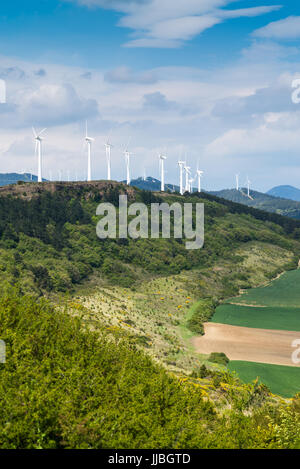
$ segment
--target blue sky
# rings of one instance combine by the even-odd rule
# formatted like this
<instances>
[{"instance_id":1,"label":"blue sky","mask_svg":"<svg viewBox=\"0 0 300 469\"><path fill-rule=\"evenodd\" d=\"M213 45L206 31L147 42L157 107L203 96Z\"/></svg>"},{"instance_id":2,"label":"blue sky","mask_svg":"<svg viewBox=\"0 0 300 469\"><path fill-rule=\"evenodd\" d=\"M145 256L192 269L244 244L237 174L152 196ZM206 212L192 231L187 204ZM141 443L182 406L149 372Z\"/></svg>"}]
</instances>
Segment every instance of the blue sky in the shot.
<instances>
[{"instance_id":1,"label":"blue sky","mask_svg":"<svg viewBox=\"0 0 300 469\"><path fill-rule=\"evenodd\" d=\"M82 134L86 118L95 139L93 172L95 178L105 177L104 142L109 132L114 143L113 166L115 180L124 178L123 146L130 135L135 156L133 176L141 175L145 169L148 175L158 176L157 153L163 149L167 152L167 179L174 183L178 180L177 159L184 156L195 169L198 162L205 172L205 186L209 189L234 186L234 173L240 172L242 181L248 175L257 189L265 190L273 185L289 183L300 186L300 154L298 142L300 119L300 108L291 102L291 83L300 73L299 47L300 35L300 7L294 1L244 0L138 0L14 0L2 2L0 8L0 77L7 83L7 104L0 106L0 170L35 170L31 126L48 128L45 142L44 177L57 177L58 170L72 177L85 177L85 150L82 146Z\"/></svg>"},{"instance_id":2,"label":"blue sky","mask_svg":"<svg viewBox=\"0 0 300 469\"><path fill-rule=\"evenodd\" d=\"M187 66L204 65L216 66L229 60L234 60L239 54L241 49L249 44L249 37L252 31L261 27L272 21L278 20L285 16L300 14L300 7L290 0L280 9L261 15L228 20L204 31L176 49L154 48L147 48L147 55L144 48L130 48L122 47L128 40L133 31L130 27L117 27L118 23L123 14L117 11L81 5L75 1L45 0L16 0L11 2L3 2L0 8L0 35L1 43L0 52L32 60L40 60L48 57L57 62L93 67L98 66L104 67L118 66L120 61L136 69L158 67L167 65ZM276 0L250 0L246 1L236 1L225 6L224 11L265 6L281 6L283 2Z\"/></svg>"}]
</instances>

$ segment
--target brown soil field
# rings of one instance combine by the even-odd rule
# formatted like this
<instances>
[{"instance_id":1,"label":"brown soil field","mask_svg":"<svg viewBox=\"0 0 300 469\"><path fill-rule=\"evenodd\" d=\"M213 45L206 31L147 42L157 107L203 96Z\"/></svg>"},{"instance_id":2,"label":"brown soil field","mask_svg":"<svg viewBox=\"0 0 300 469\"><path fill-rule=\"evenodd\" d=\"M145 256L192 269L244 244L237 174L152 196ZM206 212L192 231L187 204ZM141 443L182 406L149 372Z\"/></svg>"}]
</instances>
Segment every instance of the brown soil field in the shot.
<instances>
[{"instance_id":1,"label":"brown soil field","mask_svg":"<svg viewBox=\"0 0 300 469\"><path fill-rule=\"evenodd\" d=\"M204 323L205 336L191 338L192 342L195 348L198 353L207 354L214 352L224 352L230 360L237 360L291 366L300 366L292 363L292 353L296 350L292 346L292 342L300 338L300 332L248 328L215 323Z\"/></svg>"}]
</instances>

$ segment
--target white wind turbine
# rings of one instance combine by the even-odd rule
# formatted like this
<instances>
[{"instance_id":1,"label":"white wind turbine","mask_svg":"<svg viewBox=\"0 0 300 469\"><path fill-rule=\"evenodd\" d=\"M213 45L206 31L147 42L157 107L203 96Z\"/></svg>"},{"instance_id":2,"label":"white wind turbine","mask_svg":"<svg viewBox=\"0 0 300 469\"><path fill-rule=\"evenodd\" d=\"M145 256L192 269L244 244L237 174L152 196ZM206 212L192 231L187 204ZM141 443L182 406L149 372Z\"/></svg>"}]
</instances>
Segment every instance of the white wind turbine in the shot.
<instances>
[{"instance_id":1,"label":"white wind turbine","mask_svg":"<svg viewBox=\"0 0 300 469\"><path fill-rule=\"evenodd\" d=\"M201 179L204 173L204 171L197 169L196 174L197 174L198 182L198 191L200 194L201 190Z\"/></svg>"},{"instance_id":2,"label":"white wind turbine","mask_svg":"<svg viewBox=\"0 0 300 469\"><path fill-rule=\"evenodd\" d=\"M239 174L236 174L236 189L238 192L240 188L239 185Z\"/></svg>"},{"instance_id":3,"label":"white wind turbine","mask_svg":"<svg viewBox=\"0 0 300 469\"><path fill-rule=\"evenodd\" d=\"M164 192L165 188L165 178L164 165L164 161L168 158L162 154L159 154L159 160L161 175L161 191Z\"/></svg>"},{"instance_id":4,"label":"white wind turbine","mask_svg":"<svg viewBox=\"0 0 300 469\"><path fill-rule=\"evenodd\" d=\"M105 146L106 153L107 167L107 180L111 180L111 149L113 146L110 142L108 137L106 144L105 142Z\"/></svg>"},{"instance_id":5,"label":"white wind turbine","mask_svg":"<svg viewBox=\"0 0 300 469\"><path fill-rule=\"evenodd\" d=\"M188 192L190 191L190 187L189 178L191 174L191 168L185 165L184 167L186 179L185 184L185 191Z\"/></svg>"},{"instance_id":6,"label":"white wind turbine","mask_svg":"<svg viewBox=\"0 0 300 469\"><path fill-rule=\"evenodd\" d=\"M85 140L87 144L88 152L88 163L87 176L87 180L89 183L92 179L91 168L91 149L92 143L94 140L94 138L89 137L88 134L88 125L86 121L86 133Z\"/></svg>"},{"instance_id":7,"label":"white wind turbine","mask_svg":"<svg viewBox=\"0 0 300 469\"><path fill-rule=\"evenodd\" d=\"M129 153L128 147L130 142L130 138L127 145L127 146L124 152L126 167L126 181L127 185L130 185L131 181L130 172L130 157L133 155L130 151Z\"/></svg>"},{"instance_id":8,"label":"white wind turbine","mask_svg":"<svg viewBox=\"0 0 300 469\"><path fill-rule=\"evenodd\" d=\"M247 177L247 194L249 199L250 197L250 188L251 180L250 182L248 175Z\"/></svg>"},{"instance_id":9,"label":"white wind turbine","mask_svg":"<svg viewBox=\"0 0 300 469\"><path fill-rule=\"evenodd\" d=\"M35 157L37 153L38 155L38 182L42 182L42 142L43 138L41 136L46 130L46 128L37 134L34 128L32 128L32 129L36 144L35 147Z\"/></svg>"},{"instance_id":10,"label":"white wind turbine","mask_svg":"<svg viewBox=\"0 0 300 469\"><path fill-rule=\"evenodd\" d=\"M180 193L182 196L184 192L183 187L183 171L185 167L186 163L186 162L180 160L179 162L178 160L178 165L180 169Z\"/></svg>"},{"instance_id":11,"label":"white wind turbine","mask_svg":"<svg viewBox=\"0 0 300 469\"><path fill-rule=\"evenodd\" d=\"M192 193L193 191L193 183L195 180L195 178L191 178L193 177L189 178L189 192Z\"/></svg>"}]
</instances>

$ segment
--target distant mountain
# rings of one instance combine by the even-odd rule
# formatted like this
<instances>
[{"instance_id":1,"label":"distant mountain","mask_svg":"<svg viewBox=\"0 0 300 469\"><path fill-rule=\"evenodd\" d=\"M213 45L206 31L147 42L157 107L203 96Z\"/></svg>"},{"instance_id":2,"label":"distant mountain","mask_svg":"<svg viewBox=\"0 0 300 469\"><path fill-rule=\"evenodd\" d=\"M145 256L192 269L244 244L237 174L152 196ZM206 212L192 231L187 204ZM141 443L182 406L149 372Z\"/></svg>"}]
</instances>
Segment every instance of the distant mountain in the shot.
<instances>
[{"instance_id":1,"label":"distant mountain","mask_svg":"<svg viewBox=\"0 0 300 469\"><path fill-rule=\"evenodd\" d=\"M23 174L17 173L0 173L0 186L4 186L12 184L16 184L18 181L29 182L37 182L38 178L34 175L29 173L21 173ZM45 178L44 181L46 181Z\"/></svg>"},{"instance_id":2,"label":"distant mountain","mask_svg":"<svg viewBox=\"0 0 300 469\"><path fill-rule=\"evenodd\" d=\"M141 177L136 179L132 180L130 185L138 188L142 190L155 191L160 191L161 189L161 181L153 177L148 177L145 179ZM172 192L179 191L179 186L178 186L171 184L165 184L165 190L168 190ZM125 181L121 181L125 183L127 182Z\"/></svg>"},{"instance_id":3,"label":"distant mountain","mask_svg":"<svg viewBox=\"0 0 300 469\"><path fill-rule=\"evenodd\" d=\"M274 213L296 219L300 219L300 194L299 197L299 201L297 201L290 199L278 197L255 191L250 191L250 199L247 195L247 189L245 188L238 191L235 189L227 189L219 191L202 191L230 201L238 203L269 212ZM131 181L131 185L143 190L154 191L160 191L161 187L161 183L158 179L151 177L147 177L145 180L141 177ZM165 190L166 190L179 192L179 186L170 184L165 184Z\"/></svg>"},{"instance_id":4,"label":"distant mountain","mask_svg":"<svg viewBox=\"0 0 300 469\"><path fill-rule=\"evenodd\" d=\"M227 190L215 191L209 193L224 199L243 204L252 207L273 213L275 213L297 219L300 219L300 202L288 199L273 196L259 192L255 191L250 191L250 198L248 198L247 193L247 189L242 189L238 191L235 189L229 189Z\"/></svg>"},{"instance_id":5,"label":"distant mountain","mask_svg":"<svg viewBox=\"0 0 300 469\"><path fill-rule=\"evenodd\" d=\"M292 186L288 185L281 185L283 186L278 186L273 188L267 192L267 194L272 196L279 197L296 201L300 201L300 189L298 189Z\"/></svg>"}]
</instances>

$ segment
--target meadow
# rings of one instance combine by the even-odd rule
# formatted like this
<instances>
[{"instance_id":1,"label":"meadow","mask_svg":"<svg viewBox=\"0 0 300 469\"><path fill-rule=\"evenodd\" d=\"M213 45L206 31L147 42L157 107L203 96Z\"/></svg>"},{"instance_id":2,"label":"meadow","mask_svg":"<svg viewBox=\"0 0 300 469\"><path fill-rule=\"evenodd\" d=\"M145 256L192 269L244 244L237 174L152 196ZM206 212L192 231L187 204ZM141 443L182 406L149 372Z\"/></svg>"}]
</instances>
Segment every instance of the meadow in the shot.
<instances>
[{"instance_id":1,"label":"meadow","mask_svg":"<svg viewBox=\"0 0 300 469\"><path fill-rule=\"evenodd\" d=\"M274 395L276 394L286 398L290 398L298 392L300 388L300 368L267 364L242 361L231 361L228 365L228 369L233 372L236 372L241 380L246 383L252 382L257 379L268 387Z\"/></svg>"}]
</instances>

